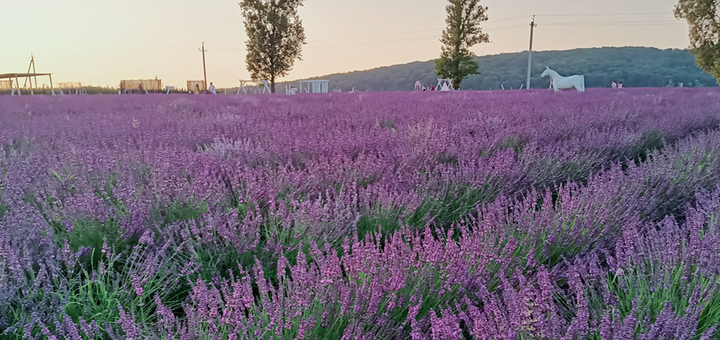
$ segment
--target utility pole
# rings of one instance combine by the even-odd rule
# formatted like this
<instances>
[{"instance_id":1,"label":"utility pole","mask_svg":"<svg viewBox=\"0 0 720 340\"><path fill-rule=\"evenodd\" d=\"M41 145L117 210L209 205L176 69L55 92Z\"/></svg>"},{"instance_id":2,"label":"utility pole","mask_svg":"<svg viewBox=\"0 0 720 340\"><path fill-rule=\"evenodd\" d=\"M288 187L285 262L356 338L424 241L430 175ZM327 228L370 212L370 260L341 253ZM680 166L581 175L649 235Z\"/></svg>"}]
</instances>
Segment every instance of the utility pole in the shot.
<instances>
[{"instance_id":1,"label":"utility pole","mask_svg":"<svg viewBox=\"0 0 720 340\"><path fill-rule=\"evenodd\" d=\"M207 51L204 46L204 41L202 44L202 48L198 50L202 52L203 62L204 83L204 89L202 90L206 91L207 89L207 80L206 71L205 52L207 52Z\"/></svg>"},{"instance_id":2,"label":"utility pole","mask_svg":"<svg viewBox=\"0 0 720 340\"><path fill-rule=\"evenodd\" d=\"M534 33L534 29L537 25L535 23L535 17L533 14L533 18L530 24L530 35L529 52L528 61L527 78L526 89L530 90L531 88L531 83L532 61L533 43Z\"/></svg>"}]
</instances>

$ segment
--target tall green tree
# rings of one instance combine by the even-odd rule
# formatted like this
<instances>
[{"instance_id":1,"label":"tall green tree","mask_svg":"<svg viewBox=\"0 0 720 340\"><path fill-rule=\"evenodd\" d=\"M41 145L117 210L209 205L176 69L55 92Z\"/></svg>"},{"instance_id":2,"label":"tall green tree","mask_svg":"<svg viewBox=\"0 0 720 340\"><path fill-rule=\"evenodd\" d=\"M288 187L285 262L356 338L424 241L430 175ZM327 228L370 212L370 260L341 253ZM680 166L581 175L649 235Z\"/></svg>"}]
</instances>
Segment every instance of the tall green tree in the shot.
<instances>
[{"instance_id":1,"label":"tall green tree","mask_svg":"<svg viewBox=\"0 0 720 340\"><path fill-rule=\"evenodd\" d=\"M302 60L302 46L307 42L302 22L298 14L298 8L303 5L303 0L244 0L239 3L245 20L244 24L248 39L246 43L247 52L246 57L247 69L250 73L253 80L269 80L271 84L271 91L275 93L275 83L277 78L287 75L294 65L295 60Z\"/></svg>"},{"instance_id":2,"label":"tall green tree","mask_svg":"<svg viewBox=\"0 0 720 340\"><path fill-rule=\"evenodd\" d=\"M689 35L691 44L691 48L696 60L698 67L714 76L717 82L720 84L720 13L717 12L720 8L720 0L680 0L675 8L675 17L681 19L686 19L690 27Z\"/></svg>"},{"instance_id":3,"label":"tall green tree","mask_svg":"<svg viewBox=\"0 0 720 340\"><path fill-rule=\"evenodd\" d=\"M441 40L442 44L441 57L435 60L436 74L444 78L451 78L454 88L459 89L463 79L472 74L479 74L478 65L470 48L475 45L489 42L489 36L482 31L481 23L488 20L487 12L488 8L480 4L480 0L449 0L446 10L447 14L446 23L447 27L443 31Z\"/></svg>"}]
</instances>

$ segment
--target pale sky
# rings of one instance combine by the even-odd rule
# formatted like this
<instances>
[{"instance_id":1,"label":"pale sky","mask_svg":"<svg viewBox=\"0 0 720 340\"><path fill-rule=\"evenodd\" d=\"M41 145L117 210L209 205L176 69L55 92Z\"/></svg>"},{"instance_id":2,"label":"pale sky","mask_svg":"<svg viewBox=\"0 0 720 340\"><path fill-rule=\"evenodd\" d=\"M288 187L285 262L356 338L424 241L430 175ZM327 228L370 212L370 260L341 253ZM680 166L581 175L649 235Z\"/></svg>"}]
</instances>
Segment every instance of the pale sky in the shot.
<instances>
[{"instance_id":1,"label":"pale sky","mask_svg":"<svg viewBox=\"0 0 720 340\"><path fill-rule=\"evenodd\" d=\"M38 72L52 72L55 82L80 81L84 84L117 86L121 79L162 79L164 84L185 87L186 80L203 79L200 45L205 40L208 80L220 87L237 87L239 78L250 79L245 67L243 18L236 0L0 0L3 22L0 38L0 73L27 72L30 53L34 54ZM436 58L440 51L439 37L444 25L446 0L306 0L300 11L307 37L302 61L298 61L286 80L364 69ZM527 50L531 16L537 14L534 50L551 50L608 46L649 46L661 48L684 48L688 46L687 26L684 22L675 20L672 13L676 0L484 0L490 20L483 25L493 42L473 47L478 56Z\"/></svg>"}]
</instances>

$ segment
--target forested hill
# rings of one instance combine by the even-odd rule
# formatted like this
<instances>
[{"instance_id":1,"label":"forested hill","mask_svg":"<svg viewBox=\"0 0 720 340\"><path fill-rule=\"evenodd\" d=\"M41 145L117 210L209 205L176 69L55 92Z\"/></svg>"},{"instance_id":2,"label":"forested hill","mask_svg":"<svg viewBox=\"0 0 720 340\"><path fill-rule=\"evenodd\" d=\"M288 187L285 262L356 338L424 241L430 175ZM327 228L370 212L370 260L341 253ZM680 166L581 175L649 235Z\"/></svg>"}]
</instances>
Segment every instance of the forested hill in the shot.
<instances>
[{"instance_id":1,"label":"forested hill","mask_svg":"<svg viewBox=\"0 0 720 340\"><path fill-rule=\"evenodd\" d=\"M587 87L608 87L612 80L622 81L626 87L660 87L682 83L686 86L717 86L715 79L695 66L693 55L688 51L676 49L662 50L654 48L634 47L611 48L607 47L560 51L535 52L533 56L533 74L532 83L534 88L548 87L549 83L547 79L541 79L540 75L547 65L563 74L585 74ZM340 87L344 92L354 87L362 91L396 91L413 89L415 81L419 80L429 85L437 83L433 61L425 61L385 67L370 70L324 76L313 79L329 79L331 89ZM463 83L462 89L499 89L502 85L507 89L520 87L526 81L527 61L527 52L477 57L481 74L467 78Z\"/></svg>"}]
</instances>

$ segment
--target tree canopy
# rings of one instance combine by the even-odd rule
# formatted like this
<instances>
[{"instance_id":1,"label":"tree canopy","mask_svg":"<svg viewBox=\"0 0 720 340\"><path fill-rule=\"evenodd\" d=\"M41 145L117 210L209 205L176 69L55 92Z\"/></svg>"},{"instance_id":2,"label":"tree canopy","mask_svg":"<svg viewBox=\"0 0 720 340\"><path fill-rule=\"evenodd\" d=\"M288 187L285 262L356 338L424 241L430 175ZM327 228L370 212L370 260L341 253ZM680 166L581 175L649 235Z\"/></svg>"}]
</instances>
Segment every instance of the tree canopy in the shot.
<instances>
[{"instance_id":1,"label":"tree canopy","mask_svg":"<svg viewBox=\"0 0 720 340\"><path fill-rule=\"evenodd\" d=\"M480 0L449 0L446 10L447 14L446 23L447 27L443 31L441 40L442 44L441 57L435 61L436 74L444 78L451 78L454 88L460 88L463 79L472 74L478 74L478 63L473 59L475 55L470 51L470 47L482 43L489 43L489 36L481 30L481 23L488 20L486 13L488 8L480 4Z\"/></svg>"},{"instance_id":2,"label":"tree canopy","mask_svg":"<svg viewBox=\"0 0 720 340\"><path fill-rule=\"evenodd\" d=\"M244 25L248 38L246 45L247 50L246 59L247 69L254 81L269 80L272 92L275 92L275 83L278 77L286 76L293 66L296 59L302 61L302 47L305 43L306 38L302 22L298 14L298 8L303 5L303 0L244 0L239 3L245 19Z\"/></svg>"},{"instance_id":3,"label":"tree canopy","mask_svg":"<svg viewBox=\"0 0 720 340\"><path fill-rule=\"evenodd\" d=\"M692 51L695 56L696 62L700 68L713 75L718 82L720 82L720 14L718 10L720 6L720 0L680 0L675 9L675 17L682 19L686 19L690 27L689 35Z\"/></svg>"}]
</instances>

